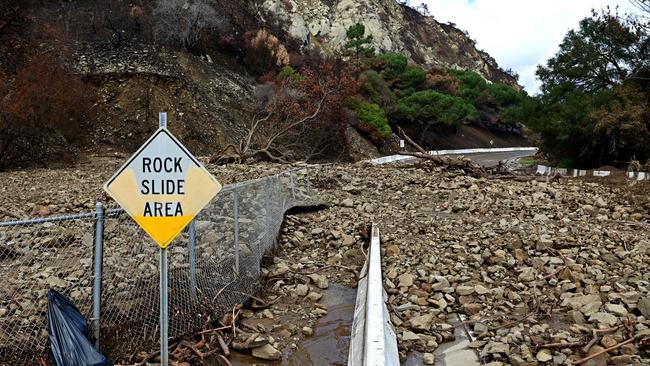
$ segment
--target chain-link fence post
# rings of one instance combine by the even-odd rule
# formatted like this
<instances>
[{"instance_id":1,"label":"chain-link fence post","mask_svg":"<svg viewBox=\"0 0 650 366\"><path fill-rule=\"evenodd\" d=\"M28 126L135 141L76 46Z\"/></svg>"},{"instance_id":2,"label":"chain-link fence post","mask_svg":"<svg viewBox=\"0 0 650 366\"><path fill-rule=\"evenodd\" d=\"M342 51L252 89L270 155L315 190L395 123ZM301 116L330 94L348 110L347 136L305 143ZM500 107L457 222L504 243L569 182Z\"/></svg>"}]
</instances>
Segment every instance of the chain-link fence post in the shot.
<instances>
[{"instance_id":1,"label":"chain-link fence post","mask_svg":"<svg viewBox=\"0 0 650 366\"><path fill-rule=\"evenodd\" d=\"M235 270L238 277L240 273L240 262L239 231L239 205L238 190L234 188L233 193L233 212L234 226L234 240Z\"/></svg>"},{"instance_id":2,"label":"chain-link fence post","mask_svg":"<svg viewBox=\"0 0 650 366\"><path fill-rule=\"evenodd\" d=\"M196 275L196 231L195 220L192 220L189 225L188 229L189 233L189 244L188 242L189 250L189 263L190 277L191 295L193 300L196 300L196 292L197 288Z\"/></svg>"},{"instance_id":3,"label":"chain-link fence post","mask_svg":"<svg viewBox=\"0 0 650 366\"><path fill-rule=\"evenodd\" d=\"M267 233L270 237L273 235L271 226L272 222L271 209L271 190L270 183L271 185L270 179L266 179L265 184L265 199L266 221L266 225Z\"/></svg>"},{"instance_id":4,"label":"chain-link fence post","mask_svg":"<svg viewBox=\"0 0 650 366\"><path fill-rule=\"evenodd\" d=\"M101 299L102 277L103 255L103 244L104 222L104 205L100 202L96 202L96 217L94 239L94 254L93 277L93 316L92 320L94 337L95 337L95 347L98 351L100 348L100 338L101 316Z\"/></svg>"}]
</instances>

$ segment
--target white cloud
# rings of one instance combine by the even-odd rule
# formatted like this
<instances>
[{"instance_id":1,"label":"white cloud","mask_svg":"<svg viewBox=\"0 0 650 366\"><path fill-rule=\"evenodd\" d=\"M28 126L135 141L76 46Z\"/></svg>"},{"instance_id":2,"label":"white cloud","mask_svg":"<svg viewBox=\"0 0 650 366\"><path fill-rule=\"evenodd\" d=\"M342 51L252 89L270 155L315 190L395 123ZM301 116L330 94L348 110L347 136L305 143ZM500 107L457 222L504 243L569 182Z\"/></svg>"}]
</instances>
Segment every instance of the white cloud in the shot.
<instances>
[{"instance_id":1,"label":"white cloud","mask_svg":"<svg viewBox=\"0 0 650 366\"><path fill-rule=\"evenodd\" d=\"M454 22L461 30L467 30L472 38L477 41L477 47L486 51L496 59L500 66L506 69L511 68L520 74L520 82L531 95L539 91L539 82L534 75L537 65L543 63L557 52L558 46L569 29L576 29L580 20L590 15L591 8L600 9L609 6L613 8L619 5L619 13L630 12L633 8L627 0L459 0L411 0L412 5L426 2L431 13L439 22Z\"/></svg>"}]
</instances>

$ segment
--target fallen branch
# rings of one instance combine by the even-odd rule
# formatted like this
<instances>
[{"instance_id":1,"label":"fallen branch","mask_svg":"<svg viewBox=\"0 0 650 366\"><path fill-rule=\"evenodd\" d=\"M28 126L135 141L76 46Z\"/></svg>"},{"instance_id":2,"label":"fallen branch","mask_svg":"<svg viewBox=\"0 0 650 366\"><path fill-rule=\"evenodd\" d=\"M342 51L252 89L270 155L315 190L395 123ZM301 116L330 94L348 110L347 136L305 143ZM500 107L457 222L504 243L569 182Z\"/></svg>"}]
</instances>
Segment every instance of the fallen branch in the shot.
<instances>
[{"instance_id":1,"label":"fallen branch","mask_svg":"<svg viewBox=\"0 0 650 366\"><path fill-rule=\"evenodd\" d=\"M229 326L225 326L217 328L201 331L194 334L197 335L203 335L201 334L211 333L223 330L228 329L231 327Z\"/></svg>"},{"instance_id":2,"label":"fallen branch","mask_svg":"<svg viewBox=\"0 0 650 366\"><path fill-rule=\"evenodd\" d=\"M145 366L148 362L148 361L152 359L160 354L160 349L159 349L155 351L146 356L137 366ZM175 342L169 345L169 347L170 349L175 347L175 346L179 343Z\"/></svg>"},{"instance_id":3,"label":"fallen branch","mask_svg":"<svg viewBox=\"0 0 650 366\"><path fill-rule=\"evenodd\" d=\"M538 348L545 348L549 349L554 348L566 348L579 347L584 345L586 343L583 341L579 341L577 342L567 342L569 343L563 342L551 343L538 346Z\"/></svg>"},{"instance_id":4,"label":"fallen branch","mask_svg":"<svg viewBox=\"0 0 650 366\"><path fill-rule=\"evenodd\" d=\"M220 346L225 356L230 356L230 352L228 347L223 338L220 334L217 334L217 339Z\"/></svg>"},{"instance_id":5,"label":"fallen branch","mask_svg":"<svg viewBox=\"0 0 650 366\"><path fill-rule=\"evenodd\" d=\"M402 129L402 128L398 126L398 131L399 135L403 137L407 142L417 149L420 153L429 155L427 154L429 153L418 144L413 141Z\"/></svg>"},{"instance_id":6,"label":"fallen branch","mask_svg":"<svg viewBox=\"0 0 650 366\"><path fill-rule=\"evenodd\" d=\"M224 355L218 354L217 355L217 359L220 363L223 366L232 366L232 365Z\"/></svg>"},{"instance_id":7,"label":"fallen branch","mask_svg":"<svg viewBox=\"0 0 650 366\"><path fill-rule=\"evenodd\" d=\"M604 349L584 358L574 362L573 364L578 365L586 362L605 353L607 353L612 350L617 349L626 344L628 344L634 342L636 338L636 336L635 336L614 346Z\"/></svg>"},{"instance_id":8,"label":"fallen branch","mask_svg":"<svg viewBox=\"0 0 650 366\"><path fill-rule=\"evenodd\" d=\"M457 159L443 158L429 154L418 153L412 152L398 152L397 155L407 156L411 156L419 159L431 161L438 165L462 169L469 169L474 175L482 177L487 177L486 171L482 167L468 159Z\"/></svg>"},{"instance_id":9,"label":"fallen branch","mask_svg":"<svg viewBox=\"0 0 650 366\"><path fill-rule=\"evenodd\" d=\"M217 292L217 294L213 297L212 302L216 302L217 298L225 289L236 281L235 279L227 284Z\"/></svg>"},{"instance_id":10,"label":"fallen branch","mask_svg":"<svg viewBox=\"0 0 650 366\"><path fill-rule=\"evenodd\" d=\"M592 339L582 348L583 353L587 353L592 346L598 341L598 337L597 337L596 333L593 333Z\"/></svg>"}]
</instances>

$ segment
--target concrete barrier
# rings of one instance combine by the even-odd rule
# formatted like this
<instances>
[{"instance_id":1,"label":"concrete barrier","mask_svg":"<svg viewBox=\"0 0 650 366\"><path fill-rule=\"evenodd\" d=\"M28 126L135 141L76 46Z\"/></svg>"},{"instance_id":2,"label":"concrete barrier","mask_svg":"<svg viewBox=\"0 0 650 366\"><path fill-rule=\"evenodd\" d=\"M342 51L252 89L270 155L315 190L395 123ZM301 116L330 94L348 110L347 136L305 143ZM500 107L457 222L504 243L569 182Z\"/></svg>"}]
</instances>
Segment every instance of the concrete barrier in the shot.
<instances>
[{"instance_id":1,"label":"concrete barrier","mask_svg":"<svg viewBox=\"0 0 650 366\"><path fill-rule=\"evenodd\" d=\"M360 275L360 279L357 289L357 296L351 334L348 362L348 366L399 366L399 362L396 335L392 325L386 304L387 296L383 286L381 261L379 229L373 224L369 254Z\"/></svg>"}]
</instances>

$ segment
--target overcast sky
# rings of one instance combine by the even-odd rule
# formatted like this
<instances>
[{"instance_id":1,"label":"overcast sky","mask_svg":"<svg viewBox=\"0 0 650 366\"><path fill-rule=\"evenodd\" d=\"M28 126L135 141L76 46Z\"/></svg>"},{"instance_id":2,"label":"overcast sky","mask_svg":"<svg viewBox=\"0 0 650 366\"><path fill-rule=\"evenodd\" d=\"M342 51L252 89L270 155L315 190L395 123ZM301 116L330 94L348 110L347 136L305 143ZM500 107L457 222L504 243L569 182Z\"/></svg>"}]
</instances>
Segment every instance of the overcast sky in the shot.
<instances>
[{"instance_id":1,"label":"overcast sky","mask_svg":"<svg viewBox=\"0 0 650 366\"><path fill-rule=\"evenodd\" d=\"M471 37L477 41L479 49L483 49L495 58L503 69L513 68L520 76L520 82L531 95L539 92L539 82L534 75L538 64L543 63L557 52L558 46L569 29L576 29L580 20L590 15L591 8L601 9L608 5L612 7L619 6L619 12L624 13L634 9L628 0L410 0L411 6L426 2L432 15L440 22L455 22L458 28L468 31Z\"/></svg>"}]
</instances>

